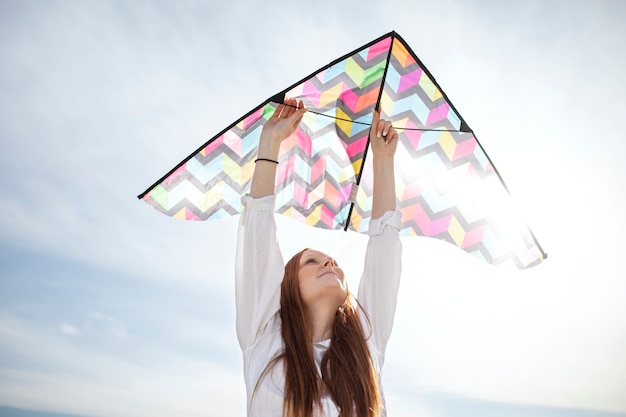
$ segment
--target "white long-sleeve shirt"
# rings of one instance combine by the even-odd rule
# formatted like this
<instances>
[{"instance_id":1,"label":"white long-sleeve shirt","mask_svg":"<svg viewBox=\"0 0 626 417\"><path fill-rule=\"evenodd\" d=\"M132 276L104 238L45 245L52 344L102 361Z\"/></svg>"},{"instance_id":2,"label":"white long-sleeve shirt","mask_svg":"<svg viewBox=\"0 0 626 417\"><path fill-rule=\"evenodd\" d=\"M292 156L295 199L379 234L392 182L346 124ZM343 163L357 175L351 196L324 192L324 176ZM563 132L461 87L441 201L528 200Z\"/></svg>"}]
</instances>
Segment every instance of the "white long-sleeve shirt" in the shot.
<instances>
[{"instance_id":1,"label":"white long-sleeve shirt","mask_svg":"<svg viewBox=\"0 0 626 417\"><path fill-rule=\"evenodd\" d=\"M280 287L284 272L284 264L277 240L274 216L275 196L271 195L257 199L245 195L242 201L245 207L240 219L236 259L236 327L239 343L243 353L244 375L247 393L248 417L281 417L284 397L284 371L280 361L259 381L260 377L270 361L285 348L281 335L280 302ZM393 325L401 268L401 245L398 233L400 226L401 214L397 211L389 211L380 218L370 220L369 239L366 253L364 270L360 283L357 298L371 321L371 337L366 341L377 372L380 376L386 345ZM315 417L335 417L340 413L331 398L327 396L322 399L322 409L314 409ZM322 358L330 344L329 339L313 344L314 359L319 370ZM368 320L362 316L361 321L367 336L370 329Z\"/></svg>"}]
</instances>

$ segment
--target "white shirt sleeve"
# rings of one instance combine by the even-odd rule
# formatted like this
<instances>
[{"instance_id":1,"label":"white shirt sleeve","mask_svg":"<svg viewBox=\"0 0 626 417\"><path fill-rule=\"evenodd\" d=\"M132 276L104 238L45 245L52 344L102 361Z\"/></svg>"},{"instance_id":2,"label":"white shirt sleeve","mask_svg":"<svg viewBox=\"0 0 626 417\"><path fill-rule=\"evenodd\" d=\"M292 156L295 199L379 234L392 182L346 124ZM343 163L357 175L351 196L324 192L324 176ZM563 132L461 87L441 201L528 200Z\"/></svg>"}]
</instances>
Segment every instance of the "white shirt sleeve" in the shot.
<instances>
[{"instance_id":1,"label":"white shirt sleeve","mask_svg":"<svg viewBox=\"0 0 626 417\"><path fill-rule=\"evenodd\" d=\"M284 273L284 264L276 236L276 225L274 217L275 201L275 196L271 195L256 199L247 195L242 198L244 209L240 218L238 233L236 257L235 287L236 305L236 329L240 347L244 351L254 345L257 337L280 308L280 286Z\"/></svg>"},{"instance_id":2,"label":"white shirt sleeve","mask_svg":"<svg viewBox=\"0 0 626 417\"><path fill-rule=\"evenodd\" d=\"M370 220L369 231L370 237L366 251L364 271L360 282L357 299L371 321L372 338L378 352L378 359L381 366L383 365L385 349L392 329L396 309L401 270L401 261L402 247L399 236L399 231L401 223L401 213L397 211L388 211L381 218Z\"/></svg>"}]
</instances>

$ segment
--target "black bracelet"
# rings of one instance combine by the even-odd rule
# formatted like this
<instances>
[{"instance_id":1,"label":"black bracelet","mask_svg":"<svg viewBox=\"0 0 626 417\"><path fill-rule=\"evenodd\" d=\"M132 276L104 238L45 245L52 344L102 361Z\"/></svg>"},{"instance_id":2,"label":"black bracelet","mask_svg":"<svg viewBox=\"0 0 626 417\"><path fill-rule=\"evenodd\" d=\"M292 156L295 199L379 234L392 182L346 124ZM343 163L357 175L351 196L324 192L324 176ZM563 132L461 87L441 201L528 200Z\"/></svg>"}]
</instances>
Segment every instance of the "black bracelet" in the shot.
<instances>
[{"instance_id":1,"label":"black bracelet","mask_svg":"<svg viewBox=\"0 0 626 417\"><path fill-rule=\"evenodd\" d=\"M270 159L264 158L258 158L253 162L263 161L274 162L272 163L278 164L278 161Z\"/></svg>"}]
</instances>

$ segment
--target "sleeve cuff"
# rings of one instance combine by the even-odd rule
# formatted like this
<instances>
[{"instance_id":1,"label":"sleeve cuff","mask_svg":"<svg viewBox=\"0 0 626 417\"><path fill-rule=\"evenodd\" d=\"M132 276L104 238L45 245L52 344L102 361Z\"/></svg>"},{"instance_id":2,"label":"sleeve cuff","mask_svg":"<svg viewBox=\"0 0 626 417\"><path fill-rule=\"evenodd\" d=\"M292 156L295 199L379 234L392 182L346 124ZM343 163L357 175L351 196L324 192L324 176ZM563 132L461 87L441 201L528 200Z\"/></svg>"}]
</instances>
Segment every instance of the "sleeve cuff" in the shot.
<instances>
[{"instance_id":1,"label":"sleeve cuff","mask_svg":"<svg viewBox=\"0 0 626 417\"><path fill-rule=\"evenodd\" d=\"M385 212L383 216L379 218L370 220L368 234L371 236L380 235L383 231L386 226L389 226L399 231L401 226L401 215L400 211L397 210L393 211L389 211Z\"/></svg>"},{"instance_id":2,"label":"sleeve cuff","mask_svg":"<svg viewBox=\"0 0 626 417\"><path fill-rule=\"evenodd\" d=\"M273 194L258 198L254 198L247 194L241 198L242 205L249 210L263 212L275 212L275 195Z\"/></svg>"}]
</instances>

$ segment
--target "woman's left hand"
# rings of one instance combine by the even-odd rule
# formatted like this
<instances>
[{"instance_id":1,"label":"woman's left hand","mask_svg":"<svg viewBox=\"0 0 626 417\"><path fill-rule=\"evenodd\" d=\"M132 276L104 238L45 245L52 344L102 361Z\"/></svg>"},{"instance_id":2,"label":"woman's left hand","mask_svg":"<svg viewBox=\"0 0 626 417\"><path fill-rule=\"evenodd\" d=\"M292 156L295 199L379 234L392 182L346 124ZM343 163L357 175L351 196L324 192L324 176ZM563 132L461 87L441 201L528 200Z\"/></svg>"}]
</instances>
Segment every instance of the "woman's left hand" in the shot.
<instances>
[{"instance_id":1,"label":"woman's left hand","mask_svg":"<svg viewBox=\"0 0 626 417\"><path fill-rule=\"evenodd\" d=\"M394 156L396 151L398 140L398 134L389 121L380 119L380 113L373 109L373 118L370 133L370 146L373 156L372 160L373 172L373 195L372 210L371 214L372 218L380 218L385 212L396 209L396 196L394 166Z\"/></svg>"},{"instance_id":2,"label":"woman's left hand","mask_svg":"<svg viewBox=\"0 0 626 417\"><path fill-rule=\"evenodd\" d=\"M370 146L374 157L388 157L393 158L397 147L398 137L398 133L392 126L391 122L380 119L380 113L373 109L373 118L370 133Z\"/></svg>"}]
</instances>

